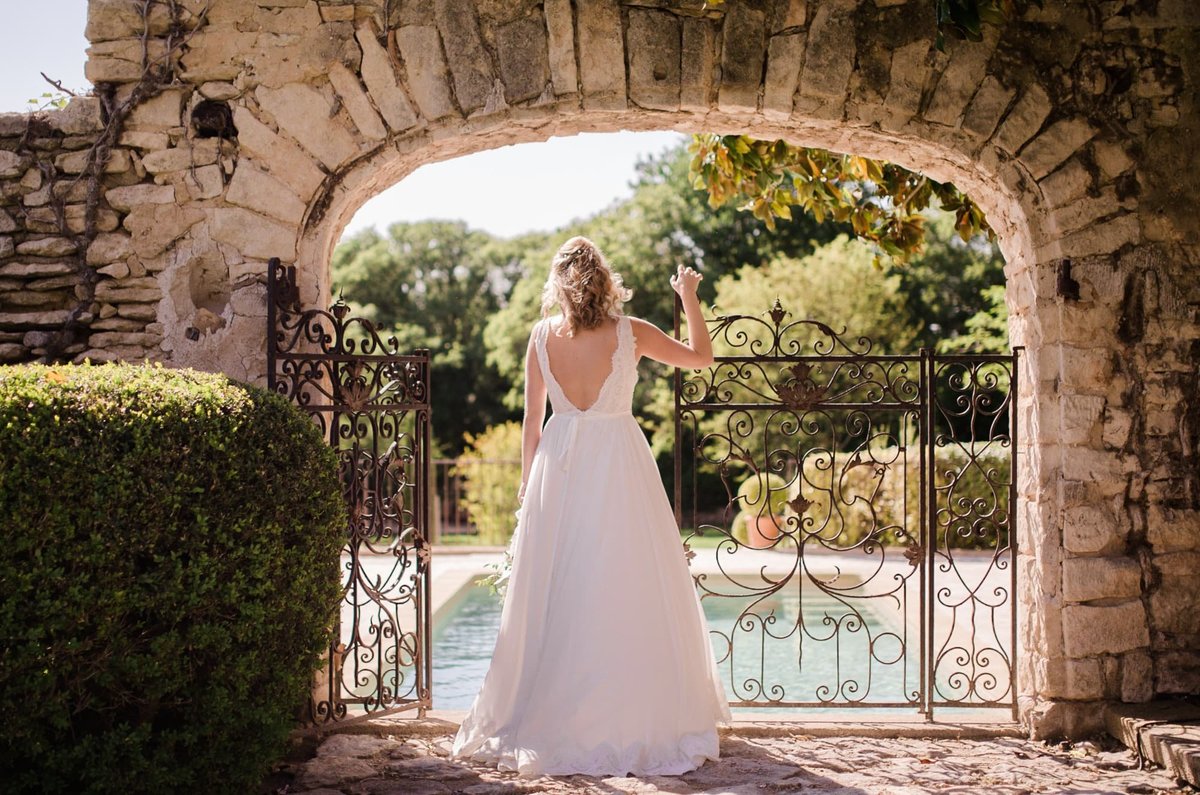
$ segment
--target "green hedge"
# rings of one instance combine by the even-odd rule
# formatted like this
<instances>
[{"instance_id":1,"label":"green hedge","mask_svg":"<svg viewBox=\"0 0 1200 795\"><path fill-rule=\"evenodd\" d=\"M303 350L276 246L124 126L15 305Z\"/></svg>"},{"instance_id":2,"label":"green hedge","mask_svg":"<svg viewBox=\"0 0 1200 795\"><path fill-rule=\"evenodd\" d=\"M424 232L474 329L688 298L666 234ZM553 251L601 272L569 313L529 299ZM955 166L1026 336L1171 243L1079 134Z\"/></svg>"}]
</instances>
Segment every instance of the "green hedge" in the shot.
<instances>
[{"instance_id":1,"label":"green hedge","mask_svg":"<svg viewBox=\"0 0 1200 795\"><path fill-rule=\"evenodd\" d=\"M333 457L314 425L279 396L214 375L144 366L54 367L31 365L0 368L0 774L7 792L240 792L254 790L283 751L322 649L340 594L337 569L345 522Z\"/></svg>"}]
</instances>

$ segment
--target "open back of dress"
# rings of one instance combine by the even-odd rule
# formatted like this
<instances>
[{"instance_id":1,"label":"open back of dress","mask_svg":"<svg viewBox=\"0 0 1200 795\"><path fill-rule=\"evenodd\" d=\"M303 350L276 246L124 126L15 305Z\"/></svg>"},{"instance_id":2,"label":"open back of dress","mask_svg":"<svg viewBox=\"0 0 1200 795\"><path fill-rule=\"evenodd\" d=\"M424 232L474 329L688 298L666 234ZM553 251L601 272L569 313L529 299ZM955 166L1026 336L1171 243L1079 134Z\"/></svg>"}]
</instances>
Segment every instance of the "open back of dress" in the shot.
<instances>
[{"instance_id":1,"label":"open back of dress","mask_svg":"<svg viewBox=\"0 0 1200 795\"><path fill-rule=\"evenodd\" d=\"M716 722L731 720L726 696L718 675L705 619L687 565L674 517L648 443L631 412L637 360L630 319L620 317L611 369L593 405L581 411L568 400L555 380L546 353L547 320L535 326L535 349L553 410L532 463L513 550L514 560L493 658L481 689L455 737L452 757L480 759L523 774L672 775L686 772L719 755Z\"/></svg>"}]
</instances>

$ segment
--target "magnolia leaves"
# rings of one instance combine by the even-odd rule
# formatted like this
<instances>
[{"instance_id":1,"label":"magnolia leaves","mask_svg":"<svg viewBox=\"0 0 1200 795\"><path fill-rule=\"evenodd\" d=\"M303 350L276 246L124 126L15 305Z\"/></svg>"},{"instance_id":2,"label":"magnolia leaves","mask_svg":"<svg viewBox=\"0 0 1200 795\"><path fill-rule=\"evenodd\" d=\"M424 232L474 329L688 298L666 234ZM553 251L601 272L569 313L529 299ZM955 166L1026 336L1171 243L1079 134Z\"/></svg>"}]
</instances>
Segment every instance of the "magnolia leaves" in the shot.
<instances>
[{"instance_id":1,"label":"magnolia leaves","mask_svg":"<svg viewBox=\"0 0 1200 795\"><path fill-rule=\"evenodd\" d=\"M764 141L736 135L697 134L690 143L692 187L707 192L709 205L716 208L733 201L774 230L776 218L791 219L793 206L808 212L819 222L829 218L849 225L856 236L877 246L876 265L881 267L883 255L902 265L923 249L925 231L923 211L935 203L955 214L955 230L964 241L980 233L996 238L980 207L950 183L940 183L894 164L854 155L843 155L820 149L793 146L783 141Z\"/></svg>"}]
</instances>

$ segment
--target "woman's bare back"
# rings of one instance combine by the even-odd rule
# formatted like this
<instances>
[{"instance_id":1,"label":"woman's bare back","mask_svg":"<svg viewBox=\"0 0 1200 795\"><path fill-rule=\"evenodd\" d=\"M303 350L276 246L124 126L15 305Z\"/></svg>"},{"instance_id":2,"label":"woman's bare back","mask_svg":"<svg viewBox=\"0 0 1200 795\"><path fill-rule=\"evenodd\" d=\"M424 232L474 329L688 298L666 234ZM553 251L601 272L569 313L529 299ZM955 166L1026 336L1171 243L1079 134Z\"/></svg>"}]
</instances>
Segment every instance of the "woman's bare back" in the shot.
<instances>
[{"instance_id":1,"label":"woman's bare back","mask_svg":"<svg viewBox=\"0 0 1200 795\"><path fill-rule=\"evenodd\" d=\"M572 406L584 412L596 403L612 369L612 360L618 344L616 319L608 319L596 328L577 330L572 338L561 332L562 318L558 316L544 321L550 324L546 340L546 354L553 377Z\"/></svg>"}]
</instances>

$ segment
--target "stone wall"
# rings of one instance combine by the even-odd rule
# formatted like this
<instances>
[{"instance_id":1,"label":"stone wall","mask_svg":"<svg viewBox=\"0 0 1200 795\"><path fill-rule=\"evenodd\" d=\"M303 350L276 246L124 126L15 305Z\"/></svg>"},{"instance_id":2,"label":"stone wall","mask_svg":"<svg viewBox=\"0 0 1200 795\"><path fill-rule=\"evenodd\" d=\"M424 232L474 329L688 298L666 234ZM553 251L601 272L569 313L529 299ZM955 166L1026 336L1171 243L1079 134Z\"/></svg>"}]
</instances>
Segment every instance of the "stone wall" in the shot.
<instances>
[{"instance_id":1,"label":"stone wall","mask_svg":"<svg viewBox=\"0 0 1200 795\"><path fill-rule=\"evenodd\" d=\"M422 164L506 144L586 131L626 129L740 132L892 160L968 190L987 212L1006 253L1012 342L1025 347L1019 405L1021 647L1017 666L1023 714L1035 735L1081 734L1100 729L1100 703L1200 690L1200 395L1199 172L1192 153L1199 133L1200 15L1189 0L1054 1L974 43L950 41L945 54L933 49L932 3L920 0L734 0L701 14L680 0L256 0L184 0L175 19L161 3L143 20L135 0L90 0L88 73L109 107L135 92L148 58L172 66L172 81L132 110L96 180L95 203L69 175L105 120L92 99L38 120L0 116L0 350L7 362L37 358L51 347L70 359L151 359L265 380L265 261L273 255L298 264L306 301L323 303L329 295L329 256L345 224L362 203ZM47 204L56 189L66 191L61 220Z\"/></svg>"}]
</instances>

